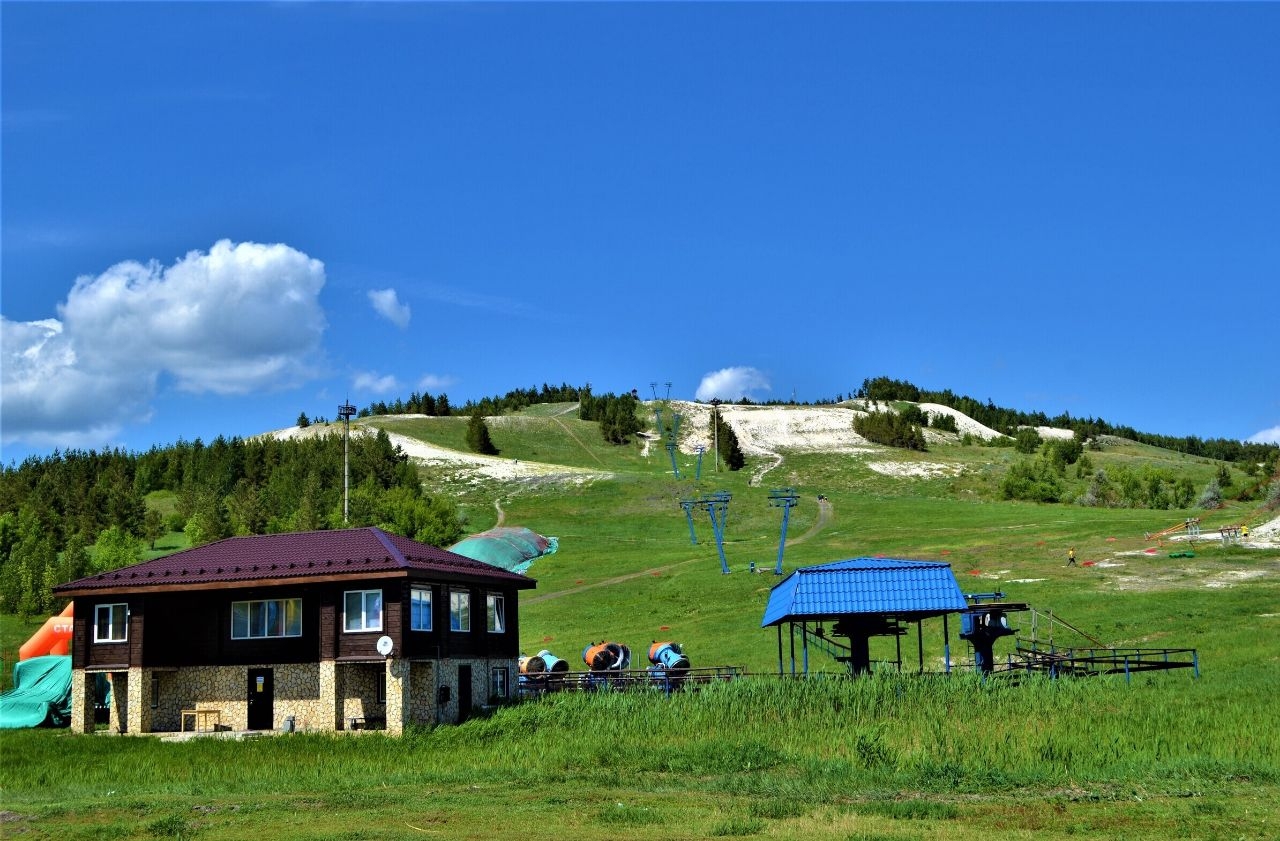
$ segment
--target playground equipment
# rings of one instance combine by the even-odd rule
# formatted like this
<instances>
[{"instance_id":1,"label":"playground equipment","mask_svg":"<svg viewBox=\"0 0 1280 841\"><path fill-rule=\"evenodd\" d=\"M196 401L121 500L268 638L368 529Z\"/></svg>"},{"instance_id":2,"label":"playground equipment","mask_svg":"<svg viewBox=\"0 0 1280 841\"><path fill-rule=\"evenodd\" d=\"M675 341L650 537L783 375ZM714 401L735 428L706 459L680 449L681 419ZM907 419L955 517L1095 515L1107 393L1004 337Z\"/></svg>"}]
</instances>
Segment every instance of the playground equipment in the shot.
<instances>
[{"instance_id":1,"label":"playground equipment","mask_svg":"<svg viewBox=\"0 0 1280 841\"><path fill-rule=\"evenodd\" d=\"M1145 539L1160 541L1165 537L1171 536L1179 532L1186 531L1187 535L1193 537L1198 537L1200 534L1200 517L1189 517L1182 522L1156 532L1149 532L1145 533Z\"/></svg>"},{"instance_id":2,"label":"playground equipment","mask_svg":"<svg viewBox=\"0 0 1280 841\"><path fill-rule=\"evenodd\" d=\"M22 661L45 655L68 655L74 627L73 620L73 604L69 603L59 615L48 618L42 626L19 649L19 660Z\"/></svg>"},{"instance_id":3,"label":"playground equipment","mask_svg":"<svg viewBox=\"0 0 1280 841\"><path fill-rule=\"evenodd\" d=\"M724 552L723 544L725 527L727 523L728 505L733 495L726 491L719 491L693 499L684 499L679 502L686 514L690 531L691 543L697 544L692 512L694 508L706 509L711 521L723 574L730 572Z\"/></svg>"},{"instance_id":4,"label":"playground equipment","mask_svg":"<svg viewBox=\"0 0 1280 841\"><path fill-rule=\"evenodd\" d=\"M781 575L783 571L783 560L790 510L798 504L798 496L794 488L784 488L769 491L769 506L782 508L782 522L780 539L775 570L775 575Z\"/></svg>"}]
</instances>

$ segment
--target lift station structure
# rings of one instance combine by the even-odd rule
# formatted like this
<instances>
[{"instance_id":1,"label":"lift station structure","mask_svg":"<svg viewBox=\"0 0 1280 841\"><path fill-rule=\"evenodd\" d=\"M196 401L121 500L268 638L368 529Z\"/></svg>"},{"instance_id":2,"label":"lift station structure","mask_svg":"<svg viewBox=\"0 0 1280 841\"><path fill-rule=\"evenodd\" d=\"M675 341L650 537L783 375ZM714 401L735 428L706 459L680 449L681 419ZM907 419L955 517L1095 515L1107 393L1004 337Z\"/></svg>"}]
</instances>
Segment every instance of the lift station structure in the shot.
<instances>
[{"instance_id":1,"label":"lift station structure","mask_svg":"<svg viewBox=\"0 0 1280 841\"><path fill-rule=\"evenodd\" d=\"M1135 672L1189 668L1199 678L1198 652L1191 648L1110 648L1051 613L1041 613L1024 603L1004 602L1003 592L963 595L948 563L879 558L860 558L797 569L772 589L764 614L761 627L777 627L778 673L786 673L783 626L787 627L790 640L790 673L797 674L797 637L799 641L800 672L809 673L811 648L832 656L856 676L887 665L902 670L902 638L912 622L917 625L918 671L926 671L921 622L933 618L942 618L944 671L952 671L948 614L960 613L961 637L973 647L973 668L982 674L1013 678L1032 673L1060 677L1123 674L1127 682ZM896 660L871 660L870 641L879 636L895 636ZM1060 646L1054 641L1054 629L1059 625L1092 643L1090 647ZM1014 613L1029 613L1032 625L1029 638L1020 636L1008 619ZM1015 648L1002 665L994 655L995 642L1005 637L1014 637ZM1045 641L1041 625L1047 623L1048 637Z\"/></svg>"}]
</instances>

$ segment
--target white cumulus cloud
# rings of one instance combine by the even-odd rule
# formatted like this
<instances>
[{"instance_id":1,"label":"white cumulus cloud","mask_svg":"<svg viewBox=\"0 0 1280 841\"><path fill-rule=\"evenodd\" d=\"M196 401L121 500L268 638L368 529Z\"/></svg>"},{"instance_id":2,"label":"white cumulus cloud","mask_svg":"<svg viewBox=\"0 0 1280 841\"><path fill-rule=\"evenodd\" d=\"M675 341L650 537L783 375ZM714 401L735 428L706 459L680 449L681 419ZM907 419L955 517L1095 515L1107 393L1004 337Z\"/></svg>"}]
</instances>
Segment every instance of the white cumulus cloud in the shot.
<instances>
[{"instance_id":1,"label":"white cumulus cloud","mask_svg":"<svg viewBox=\"0 0 1280 841\"><path fill-rule=\"evenodd\" d=\"M400 303L396 290L392 288L380 290L369 290L368 295L370 302L377 313L403 330L408 327L411 316L411 311L409 305Z\"/></svg>"},{"instance_id":2,"label":"white cumulus cloud","mask_svg":"<svg viewBox=\"0 0 1280 841\"><path fill-rule=\"evenodd\" d=\"M381 375L375 372L358 372L353 379L352 387L354 391L378 394L386 394L396 390L399 386L398 382L394 375Z\"/></svg>"},{"instance_id":3,"label":"white cumulus cloud","mask_svg":"<svg viewBox=\"0 0 1280 841\"><path fill-rule=\"evenodd\" d=\"M424 391L430 392L434 390L439 390L453 385L456 381L453 377L430 374L425 374L418 380L418 389Z\"/></svg>"},{"instance_id":4,"label":"white cumulus cloud","mask_svg":"<svg viewBox=\"0 0 1280 841\"><path fill-rule=\"evenodd\" d=\"M1247 442L1254 443L1273 443L1280 444L1280 425L1262 430L1247 438Z\"/></svg>"},{"instance_id":5,"label":"white cumulus cloud","mask_svg":"<svg viewBox=\"0 0 1280 841\"><path fill-rule=\"evenodd\" d=\"M752 392L769 391L770 385L763 372L751 367L738 366L726 368L704 375L695 393L696 399L704 402L716 398L727 401L736 401L745 397L753 400Z\"/></svg>"},{"instance_id":6,"label":"white cumulus cloud","mask_svg":"<svg viewBox=\"0 0 1280 841\"><path fill-rule=\"evenodd\" d=\"M53 319L17 323L0 317L3 399L0 416L4 440L63 445L103 443L125 424L147 420L160 374L168 374L183 391L237 394L292 385L308 378L327 322L317 300L325 279L323 263L283 244L234 243L223 239L206 252L192 251L170 266L126 260L98 275L79 277Z\"/></svg>"}]
</instances>

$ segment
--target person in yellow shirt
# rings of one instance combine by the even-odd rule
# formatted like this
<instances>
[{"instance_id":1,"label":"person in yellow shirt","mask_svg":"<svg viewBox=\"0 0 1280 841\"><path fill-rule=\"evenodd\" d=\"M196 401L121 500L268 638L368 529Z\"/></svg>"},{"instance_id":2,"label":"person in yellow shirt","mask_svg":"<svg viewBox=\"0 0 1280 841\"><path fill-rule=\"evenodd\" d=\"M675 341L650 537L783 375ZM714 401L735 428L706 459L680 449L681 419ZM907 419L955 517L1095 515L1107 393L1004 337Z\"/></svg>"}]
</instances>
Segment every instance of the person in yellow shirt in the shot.
<instances>
[{"instance_id":1,"label":"person in yellow shirt","mask_svg":"<svg viewBox=\"0 0 1280 841\"><path fill-rule=\"evenodd\" d=\"M1075 551L1074 547L1071 547L1068 552L1068 559L1067 566L1073 566L1077 565Z\"/></svg>"}]
</instances>

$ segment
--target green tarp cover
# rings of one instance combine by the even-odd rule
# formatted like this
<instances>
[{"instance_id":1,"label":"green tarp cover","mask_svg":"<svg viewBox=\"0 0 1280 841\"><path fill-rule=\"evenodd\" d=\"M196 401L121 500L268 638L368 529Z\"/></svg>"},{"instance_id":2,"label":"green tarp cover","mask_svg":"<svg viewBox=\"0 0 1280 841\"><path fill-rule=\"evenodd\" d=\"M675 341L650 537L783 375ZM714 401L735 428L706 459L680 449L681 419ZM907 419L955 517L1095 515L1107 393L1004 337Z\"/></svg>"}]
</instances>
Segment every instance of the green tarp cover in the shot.
<instances>
[{"instance_id":1,"label":"green tarp cover","mask_svg":"<svg viewBox=\"0 0 1280 841\"><path fill-rule=\"evenodd\" d=\"M449 551L516 573L525 573L535 559L556 552L559 538L542 536L525 527L497 527L469 537L450 547Z\"/></svg>"},{"instance_id":2,"label":"green tarp cover","mask_svg":"<svg viewBox=\"0 0 1280 841\"><path fill-rule=\"evenodd\" d=\"M70 722L72 670L71 657L67 655L48 655L18 662L14 669L14 688L0 696L0 729L28 728L46 725L53 726L67 726Z\"/></svg>"}]
</instances>

